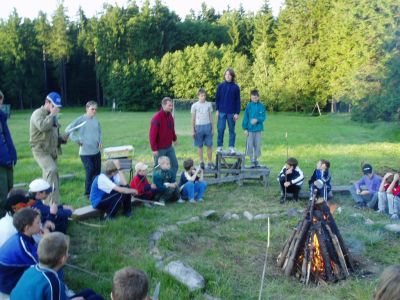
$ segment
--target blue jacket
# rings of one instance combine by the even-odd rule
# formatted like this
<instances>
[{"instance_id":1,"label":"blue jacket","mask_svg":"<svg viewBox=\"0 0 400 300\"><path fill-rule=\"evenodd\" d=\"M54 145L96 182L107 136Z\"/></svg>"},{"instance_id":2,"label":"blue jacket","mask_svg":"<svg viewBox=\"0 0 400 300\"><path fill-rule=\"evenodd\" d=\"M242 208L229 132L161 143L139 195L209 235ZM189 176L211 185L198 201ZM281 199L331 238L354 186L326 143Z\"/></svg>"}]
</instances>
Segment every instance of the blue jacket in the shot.
<instances>
[{"instance_id":1,"label":"blue jacket","mask_svg":"<svg viewBox=\"0 0 400 300\"><path fill-rule=\"evenodd\" d=\"M30 237L18 232L7 240L0 249L0 292L7 294L9 295L26 269L38 262L37 249L37 245L32 237Z\"/></svg>"},{"instance_id":2,"label":"blue jacket","mask_svg":"<svg viewBox=\"0 0 400 300\"><path fill-rule=\"evenodd\" d=\"M264 105L258 101L259 102L255 102L251 101L252 102L249 102L245 110L245 111L242 123L242 127L244 130L248 130L250 132L256 132L263 131L263 123L266 119L266 110ZM257 123L253 125L251 123L251 119L257 119Z\"/></svg>"},{"instance_id":3,"label":"blue jacket","mask_svg":"<svg viewBox=\"0 0 400 300\"><path fill-rule=\"evenodd\" d=\"M221 113L232 114L239 114L241 109L240 90L239 86L233 82L228 82L224 81L224 82L218 85L216 95L216 110Z\"/></svg>"},{"instance_id":4,"label":"blue jacket","mask_svg":"<svg viewBox=\"0 0 400 300\"><path fill-rule=\"evenodd\" d=\"M17 161L17 155L15 147L13 143L9 129L7 123L7 116L4 112L0 110L0 165L10 167L15 165Z\"/></svg>"},{"instance_id":5,"label":"blue jacket","mask_svg":"<svg viewBox=\"0 0 400 300\"><path fill-rule=\"evenodd\" d=\"M42 267L38 264L27 269L13 290L10 296L10 299L15 300L23 299L38 300L64 300L68 299L65 289L65 284L54 270Z\"/></svg>"}]
</instances>

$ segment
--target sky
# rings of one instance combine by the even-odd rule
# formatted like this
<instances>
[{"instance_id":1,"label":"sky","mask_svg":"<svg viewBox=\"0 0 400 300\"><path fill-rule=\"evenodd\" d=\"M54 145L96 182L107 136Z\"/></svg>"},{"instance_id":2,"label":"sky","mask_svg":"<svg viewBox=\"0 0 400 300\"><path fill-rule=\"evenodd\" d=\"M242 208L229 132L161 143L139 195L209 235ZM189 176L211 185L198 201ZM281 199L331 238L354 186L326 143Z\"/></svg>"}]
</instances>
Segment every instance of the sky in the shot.
<instances>
[{"instance_id":1,"label":"sky","mask_svg":"<svg viewBox=\"0 0 400 300\"><path fill-rule=\"evenodd\" d=\"M258 11L262 5L263 0L183 0L162 0L162 3L168 6L170 10L175 11L183 20L186 15L190 13L190 9L194 9L195 12L200 11L202 1L206 3L208 7L213 7L217 12L221 12L227 8L228 2L232 9L238 8L241 2L246 11ZM0 19L7 19L14 7L16 8L19 16L33 19L37 17L40 10L46 12L50 18L61 0L1 0ZM81 6L87 17L91 17L102 11L103 3L116 4L120 6L126 6L128 0L115 0L111 1L105 0L63 0L64 5L67 9L67 13L71 20L74 20L79 7ZM270 0L270 4L274 15L277 16L280 8L284 0ZM141 6L144 0L137 0L137 4ZM151 0L151 4L153 4L155 0Z\"/></svg>"}]
</instances>

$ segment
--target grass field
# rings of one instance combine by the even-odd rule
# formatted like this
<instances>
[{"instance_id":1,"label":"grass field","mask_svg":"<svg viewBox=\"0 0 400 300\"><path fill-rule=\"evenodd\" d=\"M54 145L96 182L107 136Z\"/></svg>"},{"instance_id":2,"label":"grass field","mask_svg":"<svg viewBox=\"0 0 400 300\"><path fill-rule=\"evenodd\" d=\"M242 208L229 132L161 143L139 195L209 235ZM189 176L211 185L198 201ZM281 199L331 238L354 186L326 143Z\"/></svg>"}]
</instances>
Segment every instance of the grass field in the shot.
<instances>
[{"instance_id":1,"label":"grass field","mask_svg":"<svg viewBox=\"0 0 400 300\"><path fill-rule=\"evenodd\" d=\"M246 210L252 213L282 214L271 218L271 243L263 299L370 299L381 270L391 264L400 264L398 235L384 231L384 225L390 222L388 218L369 211L361 211L363 217L351 215L360 212L353 208L353 204L349 196L337 196L334 200L341 208L341 213L335 212L336 221L350 248L354 248L358 270L350 279L325 287L305 287L295 279L285 277L276 266L276 258L285 240L301 216L281 216L291 208L304 209L306 202L279 205L279 192L275 179L286 158L286 147L285 132L288 132L289 156L297 157L307 178L311 175L317 161L322 158L330 159L334 185L344 185L360 177L360 163L369 161L379 172L391 167L400 168L399 144L400 132L398 124L382 123L363 125L351 122L348 115L327 115L320 117L310 117L303 114L268 114L264 132L261 162L271 168L270 188L266 191L259 182L247 183L241 187L231 184L209 187L203 203L194 205L169 205L165 208L137 208L132 219L121 218L107 223L104 228L95 228L72 222L69 231L72 243L70 263L86 269L99 275L101 279L67 268L66 279L69 286L75 290L85 287L91 287L108 298L111 290L111 279L114 271L124 266L131 265L146 271L150 279L152 292L157 282L161 281L160 299L203 299L203 292L224 299L257 299L267 239L266 220L248 221L241 216L240 220L221 221L217 219L207 220L180 226L178 231L165 234L160 243L160 251L166 255L165 262L178 259L184 261L202 274L207 282L204 291L190 292L180 283L156 268L155 261L149 253L148 238L156 229L199 214L206 210L214 209L221 217L226 211L242 214ZM149 121L153 113L113 113L100 110L97 116L103 127L104 147L131 144L135 147L135 159L152 163L148 140ZM42 174L32 157L28 143L30 112L12 114L9 124L19 157L15 172L14 182L28 182ZM75 173L76 179L62 182L61 189L62 201L77 207L89 204L83 196L84 184L84 171L79 158L77 145L67 143L59 160L60 174ZM190 113L178 112L176 116L176 127L179 143L176 150L180 165L185 158L196 157L190 131ZM83 112L76 109L64 111L59 122L65 126ZM245 138L237 125L237 150L244 150ZM364 218L370 218L375 224L366 225ZM89 222L102 224L100 220L93 219Z\"/></svg>"}]
</instances>

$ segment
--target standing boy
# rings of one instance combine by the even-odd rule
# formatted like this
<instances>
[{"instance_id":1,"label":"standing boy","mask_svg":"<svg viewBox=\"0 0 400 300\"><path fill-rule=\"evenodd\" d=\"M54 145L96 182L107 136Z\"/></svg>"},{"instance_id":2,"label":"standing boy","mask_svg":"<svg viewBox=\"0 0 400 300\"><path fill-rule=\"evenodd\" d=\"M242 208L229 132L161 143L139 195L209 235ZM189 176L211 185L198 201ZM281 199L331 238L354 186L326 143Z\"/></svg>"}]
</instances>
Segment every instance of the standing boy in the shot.
<instances>
[{"instance_id":1,"label":"standing boy","mask_svg":"<svg viewBox=\"0 0 400 300\"><path fill-rule=\"evenodd\" d=\"M204 88L200 88L198 92L198 101L192 105L191 109L192 119L192 135L194 139L194 144L198 149L198 154L201 168L204 169L205 165L203 157L203 145L207 146L208 169L213 169L214 165L212 161L212 151L214 128L212 114L213 109L211 103L206 100L206 92Z\"/></svg>"},{"instance_id":2,"label":"standing boy","mask_svg":"<svg viewBox=\"0 0 400 300\"><path fill-rule=\"evenodd\" d=\"M216 115L218 120L217 127L218 131L217 148L217 152L222 152L223 144L224 132L226 127L226 123L228 122L229 132L229 152L234 155L235 151L235 124L239 117L240 110L241 106L240 95L240 90L239 86L235 82L235 73L232 68L228 68L224 73L224 82L218 85L216 96Z\"/></svg>"},{"instance_id":3,"label":"standing boy","mask_svg":"<svg viewBox=\"0 0 400 300\"><path fill-rule=\"evenodd\" d=\"M259 165L258 159L261 155L261 133L263 130L263 123L266 118L266 110L264 105L259 102L259 94L257 90L252 90L250 94L251 102L249 102L245 110L245 111L242 123L242 127L247 138L246 149L246 154L250 157L251 161L252 167L258 167Z\"/></svg>"}]
</instances>

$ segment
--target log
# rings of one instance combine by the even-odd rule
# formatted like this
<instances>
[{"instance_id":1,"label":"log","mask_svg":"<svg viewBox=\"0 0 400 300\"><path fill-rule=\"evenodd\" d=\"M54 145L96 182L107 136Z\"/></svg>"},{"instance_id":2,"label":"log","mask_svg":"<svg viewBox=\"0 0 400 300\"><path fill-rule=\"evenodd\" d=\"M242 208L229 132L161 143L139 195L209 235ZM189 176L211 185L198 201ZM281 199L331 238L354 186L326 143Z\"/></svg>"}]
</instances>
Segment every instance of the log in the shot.
<instances>
[{"instance_id":1,"label":"log","mask_svg":"<svg viewBox=\"0 0 400 300\"><path fill-rule=\"evenodd\" d=\"M336 251L338 255L339 262L343 273L346 278L350 276L343 253L338 240L335 234L334 235L329 225L326 226L326 227L329 233Z\"/></svg>"},{"instance_id":2,"label":"log","mask_svg":"<svg viewBox=\"0 0 400 300\"><path fill-rule=\"evenodd\" d=\"M296 232L296 229L297 228L293 229L291 236L286 240L285 245L283 249L279 255L277 259L277 265L278 267L282 267L286 259L289 248L292 241L294 237Z\"/></svg>"},{"instance_id":3,"label":"log","mask_svg":"<svg viewBox=\"0 0 400 300\"><path fill-rule=\"evenodd\" d=\"M316 231L318 240L320 247L321 252L323 259L324 265L324 269L326 277L329 282L335 281L332 270L331 261L326 244L325 237L322 230L322 226L321 223L317 223L317 229Z\"/></svg>"}]
</instances>

